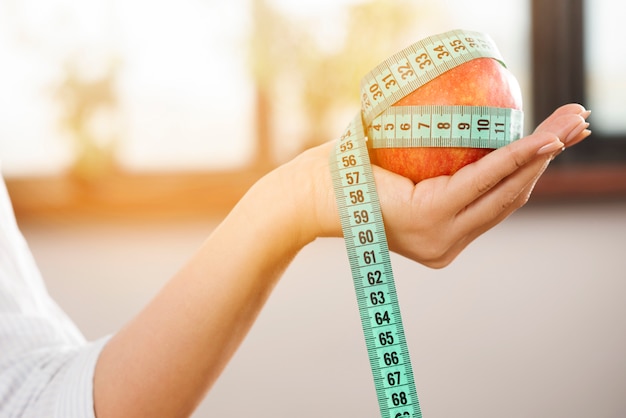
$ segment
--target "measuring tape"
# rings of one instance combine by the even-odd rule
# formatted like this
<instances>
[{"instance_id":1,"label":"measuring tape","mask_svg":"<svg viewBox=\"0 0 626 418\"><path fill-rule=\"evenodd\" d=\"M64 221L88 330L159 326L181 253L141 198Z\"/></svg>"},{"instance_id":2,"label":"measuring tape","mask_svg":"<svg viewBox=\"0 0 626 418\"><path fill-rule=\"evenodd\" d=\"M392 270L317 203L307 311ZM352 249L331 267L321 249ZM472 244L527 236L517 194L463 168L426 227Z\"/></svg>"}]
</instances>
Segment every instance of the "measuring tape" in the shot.
<instances>
[{"instance_id":1,"label":"measuring tape","mask_svg":"<svg viewBox=\"0 0 626 418\"><path fill-rule=\"evenodd\" d=\"M523 112L517 109L501 108L493 108L478 106L400 106L389 108L375 118L368 128L368 140L372 148L423 147L449 147L500 148L519 138L521 134L523 122Z\"/></svg>"},{"instance_id":2,"label":"measuring tape","mask_svg":"<svg viewBox=\"0 0 626 418\"><path fill-rule=\"evenodd\" d=\"M330 166L334 190L350 265L368 354L382 418L418 418L422 417L398 301L380 205L368 152L368 139L371 147L400 147L417 146L498 148L522 137L522 113L516 110L485 107L457 106L407 106L391 107L395 102L451 68L476 58L492 58L503 62L494 43L488 36L481 33L457 30L430 37L416 43L387 59L364 77L361 83L361 109L340 138L330 156Z\"/></svg>"}]
</instances>

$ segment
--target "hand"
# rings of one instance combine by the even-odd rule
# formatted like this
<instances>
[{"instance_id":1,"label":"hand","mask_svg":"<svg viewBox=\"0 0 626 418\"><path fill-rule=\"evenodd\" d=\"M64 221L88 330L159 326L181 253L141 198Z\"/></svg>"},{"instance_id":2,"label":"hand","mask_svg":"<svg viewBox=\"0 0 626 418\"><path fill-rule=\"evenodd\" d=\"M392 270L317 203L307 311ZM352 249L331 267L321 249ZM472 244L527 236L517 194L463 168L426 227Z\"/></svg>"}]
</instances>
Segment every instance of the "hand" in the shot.
<instances>
[{"instance_id":1,"label":"hand","mask_svg":"<svg viewBox=\"0 0 626 418\"><path fill-rule=\"evenodd\" d=\"M308 151L265 176L255 184L190 259L137 316L111 338L100 355L94 375L94 402L98 417L121 416L169 417L190 413L220 374L249 330L283 271L302 246L319 236L328 235L341 236L341 229L328 164L333 142ZM579 105L568 105L558 110L531 135L495 151L451 176L428 179L415 185L410 180L374 166L374 174L391 249L427 266L440 267L447 265L475 238L499 222L526 202L533 186L552 158L566 145L574 144L588 136L585 110Z\"/></svg>"},{"instance_id":2,"label":"hand","mask_svg":"<svg viewBox=\"0 0 626 418\"><path fill-rule=\"evenodd\" d=\"M378 167L373 167L390 249L398 253L432 268L441 268L451 263L466 246L479 236L503 220L527 202L534 186L552 159L566 147L571 146L585 139L590 133L586 119L589 114L581 105L569 104L558 109L549 117L530 135L492 152L478 161L463 168L453 175L428 179L416 184L406 178ZM323 174L329 171L326 162L332 145L325 144L302 155L294 161L307 162L317 162L317 167L308 173L317 173L313 194L316 205L314 235L342 235L329 174ZM314 158L323 154L324 161Z\"/></svg>"},{"instance_id":3,"label":"hand","mask_svg":"<svg viewBox=\"0 0 626 418\"><path fill-rule=\"evenodd\" d=\"M437 268L444 267L454 260L462 250L476 238L503 220L527 202L534 186L552 159L566 147L578 143L589 135L585 119L589 114L582 106L573 104L561 107L542 123L533 134L489 154L480 160L463 168L452 176L443 176L426 180L415 185L405 179L378 168L375 174L387 229L390 248L395 251L430 267Z\"/></svg>"}]
</instances>

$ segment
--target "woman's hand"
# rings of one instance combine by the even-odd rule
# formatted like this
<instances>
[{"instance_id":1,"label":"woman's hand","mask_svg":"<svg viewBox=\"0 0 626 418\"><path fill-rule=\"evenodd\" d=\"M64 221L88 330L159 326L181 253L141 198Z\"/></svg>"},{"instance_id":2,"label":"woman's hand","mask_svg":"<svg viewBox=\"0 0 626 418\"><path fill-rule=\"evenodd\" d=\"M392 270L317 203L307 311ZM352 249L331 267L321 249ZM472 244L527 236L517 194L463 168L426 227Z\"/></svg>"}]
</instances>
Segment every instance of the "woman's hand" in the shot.
<instances>
[{"instance_id":1,"label":"woman's hand","mask_svg":"<svg viewBox=\"0 0 626 418\"><path fill-rule=\"evenodd\" d=\"M552 159L564 149L585 139L590 133L586 119L589 114L581 105L569 104L560 108L538 126L534 133L507 146L494 151L478 161L463 168L453 175L428 179L416 184L406 178L378 167L373 167L390 249L429 267L440 268L452 262L463 249L476 238L500 222L527 202L535 184ZM311 204L315 204L314 226L308 237L323 235L341 236L341 231L327 163L331 145L325 144L300 156L293 163L313 163L317 166L307 173L317 173Z\"/></svg>"},{"instance_id":2,"label":"woman's hand","mask_svg":"<svg viewBox=\"0 0 626 418\"><path fill-rule=\"evenodd\" d=\"M489 154L480 160L463 168L452 176L444 176L426 180L415 185L388 172L377 169L375 174L387 229L390 248L427 266L437 268L447 266L470 243L480 235L499 223L527 202L534 186L552 159L566 147L579 142L589 135L585 119L588 114L580 105L567 105L559 109L538 127L533 134Z\"/></svg>"},{"instance_id":3,"label":"woman's hand","mask_svg":"<svg viewBox=\"0 0 626 418\"><path fill-rule=\"evenodd\" d=\"M137 416L163 417L188 416L218 377L247 333L287 265L302 247L319 236L329 235L340 236L341 230L329 168L329 154L334 144L328 143L312 149L273 171L256 183L203 244L196 253L135 318L110 339L99 357L94 376L94 402L98 417ZM578 142L588 136L585 110L579 105L568 105L558 110L531 135L493 152L451 176L428 179L416 185L407 179L377 167L374 172L391 249L427 266L441 267L450 263L466 245L525 203L535 183L550 161L563 147Z\"/></svg>"}]
</instances>

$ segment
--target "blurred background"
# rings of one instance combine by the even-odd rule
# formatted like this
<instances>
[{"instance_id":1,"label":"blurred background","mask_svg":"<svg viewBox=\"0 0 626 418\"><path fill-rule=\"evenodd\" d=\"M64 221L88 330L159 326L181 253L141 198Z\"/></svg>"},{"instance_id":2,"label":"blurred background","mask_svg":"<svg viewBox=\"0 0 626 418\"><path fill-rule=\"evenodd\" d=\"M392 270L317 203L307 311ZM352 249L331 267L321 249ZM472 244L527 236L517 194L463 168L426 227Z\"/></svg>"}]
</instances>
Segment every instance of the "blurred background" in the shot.
<instances>
[{"instance_id":1,"label":"blurred background","mask_svg":"<svg viewBox=\"0 0 626 418\"><path fill-rule=\"evenodd\" d=\"M394 255L393 262L420 399L426 417L626 417L626 257L626 51L619 26L626 20L626 5L608 0L472 0L334 0L295 2L284 0L81 0L0 0L0 162L19 222L52 294L91 340L114 332L133 316L194 251L250 185L269 170L311 146L336 138L358 109L359 79L381 60L423 37L459 28L490 33L523 88L527 132L560 104L576 101L593 110L591 139L558 157L540 181L529 204L473 244L450 267L436 272ZM199 408L195 417L292 416L379 416L346 256L341 239L323 239L307 246L291 265L251 333L216 386Z\"/></svg>"}]
</instances>

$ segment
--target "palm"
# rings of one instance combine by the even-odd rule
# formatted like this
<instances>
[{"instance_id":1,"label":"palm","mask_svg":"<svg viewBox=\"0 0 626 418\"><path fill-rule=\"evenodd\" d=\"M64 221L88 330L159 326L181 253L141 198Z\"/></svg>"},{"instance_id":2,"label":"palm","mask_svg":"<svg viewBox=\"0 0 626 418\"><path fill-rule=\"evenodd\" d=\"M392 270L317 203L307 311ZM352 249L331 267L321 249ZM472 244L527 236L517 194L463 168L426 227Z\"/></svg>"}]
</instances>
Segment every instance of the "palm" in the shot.
<instances>
[{"instance_id":1,"label":"palm","mask_svg":"<svg viewBox=\"0 0 626 418\"><path fill-rule=\"evenodd\" d=\"M452 176L441 176L425 180L415 185L409 180L378 167L373 167L387 231L390 249L430 267L437 268L446 266L470 243L480 235L503 220L527 201L536 182L563 145L570 146L584 139L589 133L585 119L587 114L582 106L573 104L561 107L541 124L533 134L506 147L492 152L479 161L465 167ZM538 154L538 149L548 142L551 146L550 152Z\"/></svg>"}]
</instances>

